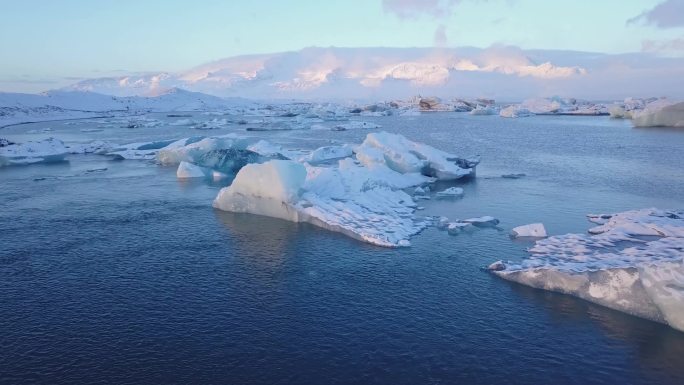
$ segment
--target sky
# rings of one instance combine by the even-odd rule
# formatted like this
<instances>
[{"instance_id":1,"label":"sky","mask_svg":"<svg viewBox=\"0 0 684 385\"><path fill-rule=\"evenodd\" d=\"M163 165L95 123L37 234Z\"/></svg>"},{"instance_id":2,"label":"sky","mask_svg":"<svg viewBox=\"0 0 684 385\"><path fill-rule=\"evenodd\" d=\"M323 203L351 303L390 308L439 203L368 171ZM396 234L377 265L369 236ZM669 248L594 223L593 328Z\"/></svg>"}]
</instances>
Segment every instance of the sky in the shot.
<instances>
[{"instance_id":1,"label":"sky","mask_svg":"<svg viewBox=\"0 0 684 385\"><path fill-rule=\"evenodd\" d=\"M525 48L560 49L612 53L649 51L672 56L684 56L684 0L577 0L570 2L539 0L357 0L335 1L307 0L261 0L239 1L197 0L0 0L0 91L33 92L54 88L86 78L117 75L130 72L181 71L211 61L236 55L290 51L312 46L365 47L403 47L464 46L487 47L497 43Z\"/></svg>"}]
</instances>

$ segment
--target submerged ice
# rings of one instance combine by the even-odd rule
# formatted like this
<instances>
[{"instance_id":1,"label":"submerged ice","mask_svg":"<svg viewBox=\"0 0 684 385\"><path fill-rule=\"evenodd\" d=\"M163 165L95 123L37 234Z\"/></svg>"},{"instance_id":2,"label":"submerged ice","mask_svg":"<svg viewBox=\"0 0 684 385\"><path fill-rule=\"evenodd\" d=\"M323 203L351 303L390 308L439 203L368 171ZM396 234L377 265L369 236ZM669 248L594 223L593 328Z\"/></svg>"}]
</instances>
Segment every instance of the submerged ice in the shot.
<instances>
[{"instance_id":1,"label":"submerged ice","mask_svg":"<svg viewBox=\"0 0 684 385\"><path fill-rule=\"evenodd\" d=\"M538 241L529 250L530 256L520 262L496 262L489 267L499 277L537 288L573 295L592 302L637 316L668 324L674 328L684 331L684 211L649 209L642 209L614 214L590 215L589 220L599 225L589 230L589 234L571 234L552 237Z\"/></svg>"}]
</instances>

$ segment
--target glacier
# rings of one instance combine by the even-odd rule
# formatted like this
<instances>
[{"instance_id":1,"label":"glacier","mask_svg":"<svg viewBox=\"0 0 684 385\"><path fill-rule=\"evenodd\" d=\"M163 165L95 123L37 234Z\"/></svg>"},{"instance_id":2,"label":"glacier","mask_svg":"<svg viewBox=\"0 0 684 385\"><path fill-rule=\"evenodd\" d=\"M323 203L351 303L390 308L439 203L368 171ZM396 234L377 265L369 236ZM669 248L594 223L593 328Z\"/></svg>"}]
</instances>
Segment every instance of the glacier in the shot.
<instances>
[{"instance_id":1,"label":"glacier","mask_svg":"<svg viewBox=\"0 0 684 385\"><path fill-rule=\"evenodd\" d=\"M589 215L588 219L599 226L590 229L587 234L570 234L550 237L536 242L528 251L530 256L518 262L498 261L489 266L493 274L505 279L533 287L572 295L623 312L669 325L684 332L684 210L663 210L652 208L610 214Z\"/></svg>"}]
</instances>

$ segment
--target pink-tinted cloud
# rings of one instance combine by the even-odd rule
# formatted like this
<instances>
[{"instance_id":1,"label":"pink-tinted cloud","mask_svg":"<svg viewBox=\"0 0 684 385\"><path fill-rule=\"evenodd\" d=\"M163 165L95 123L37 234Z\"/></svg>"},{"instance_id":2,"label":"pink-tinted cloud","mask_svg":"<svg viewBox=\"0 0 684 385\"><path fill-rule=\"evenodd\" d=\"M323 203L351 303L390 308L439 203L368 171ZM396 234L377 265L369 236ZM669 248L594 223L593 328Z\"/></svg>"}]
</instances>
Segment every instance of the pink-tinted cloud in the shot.
<instances>
[{"instance_id":1,"label":"pink-tinted cloud","mask_svg":"<svg viewBox=\"0 0 684 385\"><path fill-rule=\"evenodd\" d=\"M458 4L461 0L383 0L382 4L384 12L393 14L404 19L416 19L422 16L429 16L435 18L439 18L448 17L453 11L453 7Z\"/></svg>"},{"instance_id":2,"label":"pink-tinted cloud","mask_svg":"<svg viewBox=\"0 0 684 385\"><path fill-rule=\"evenodd\" d=\"M659 28L665 28L684 27L684 0L666 0L651 9L627 21L627 25L632 24L643 23L655 26Z\"/></svg>"}]
</instances>

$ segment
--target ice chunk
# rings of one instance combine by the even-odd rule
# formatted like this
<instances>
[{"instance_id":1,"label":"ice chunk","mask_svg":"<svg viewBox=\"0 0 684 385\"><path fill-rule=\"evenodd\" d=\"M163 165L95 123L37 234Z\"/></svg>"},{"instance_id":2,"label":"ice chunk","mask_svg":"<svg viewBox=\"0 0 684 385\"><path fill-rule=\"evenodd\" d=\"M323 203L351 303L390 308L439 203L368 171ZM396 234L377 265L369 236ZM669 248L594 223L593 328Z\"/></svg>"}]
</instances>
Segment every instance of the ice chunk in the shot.
<instances>
[{"instance_id":1,"label":"ice chunk","mask_svg":"<svg viewBox=\"0 0 684 385\"><path fill-rule=\"evenodd\" d=\"M214 202L214 207L225 211L249 213L284 219L296 222L300 222L300 213L294 205L299 201L300 193L307 175L306 167L293 161L273 160L262 164L251 164L244 167L238 172L232 184L220 191Z\"/></svg>"},{"instance_id":2,"label":"ice chunk","mask_svg":"<svg viewBox=\"0 0 684 385\"><path fill-rule=\"evenodd\" d=\"M351 121L348 123L336 125L333 129L335 131L341 131L357 129L372 129L381 128L381 126L377 124L369 122L359 121Z\"/></svg>"},{"instance_id":3,"label":"ice chunk","mask_svg":"<svg viewBox=\"0 0 684 385\"><path fill-rule=\"evenodd\" d=\"M463 196L464 192L465 191L461 188L457 187L451 187L442 191L436 192L436 196L440 198L459 198Z\"/></svg>"},{"instance_id":4,"label":"ice chunk","mask_svg":"<svg viewBox=\"0 0 684 385\"><path fill-rule=\"evenodd\" d=\"M51 138L40 141L31 141L19 144L11 143L6 141L4 146L0 146L0 167L12 165L24 165L38 163L47 163L63 161L69 152L63 142L54 138Z\"/></svg>"},{"instance_id":5,"label":"ice chunk","mask_svg":"<svg viewBox=\"0 0 684 385\"><path fill-rule=\"evenodd\" d=\"M181 161L178 167L177 172L177 176L179 179L194 178L204 178L211 174L211 170L207 168L195 165L189 162Z\"/></svg>"},{"instance_id":6,"label":"ice chunk","mask_svg":"<svg viewBox=\"0 0 684 385\"><path fill-rule=\"evenodd\" d=\"M510 118L514 118L525 117L535 115L530 111L522 106L512 105L502 109L499 113L500 117Z\"/></svg>"},{"instance_id":7,"label":"ice chunk","mask_svg":"<svg viewBox=\"0 0 684 385\"><path fill-rule=\"evenodd\" d=\"M222 210L249 213L279 218L297 222L307 222L334 231L340 232L354 238L381 246L392 247L409 246L408 239L428 225L424 222L414 221L413 213L416 206L410 196L392 186L392 178L376 179L377 174L346 159L340 161L338 167L322 167L306 166L293 161L269 161L262 164L252 164L244 167L230 186L221 190L214 203L215 207ZM390 170L386 170L397 175L404 176Z\"/></svg>"},{"instance_id":8,"label":"ice chunk","mask_svg":"<svg viewBox=\"0 0 684 385\"><path fill-rule=\"evenodd\" d=\"M452 180L475 174L475 167L480 160L470 160L461 158L421 143L413 142L400 135L383 132L368 134L363 143L355 149L356 157L364 166L371 168L377 165L384 165L393 170L403 174L412 173L417 173L443 180Z\"/></svg>"},{"instance_id":9,"label":"ice chunk","mask_svg":"<svg viewBox=\"0 0 684 385\"><path fill-rule=\"evenodd\" d=\"M635 127L684 127L684 102L676 103L670 102L665 99L661 99L646 106L644 110L637 112L633 112L632 117L632 122Z\"/></svg>"},{"instance_id":10,"label":"ice chunk","mask_svg":"<svg viewBox=\"0 0 684 385\"><path fill-rule=\"evenodd\" d=\"M542 223L532 223L534 224L525 225L516 227L511 230L511 237L546 237L547 235L546 229Z\"/></svg>"},{"instance_id":11,"label":"ice chunk","mask_svg":"<svg viewBox=\"0 0 684 385\"><path fill-rule=\"evenodd\" d=\"M330 160L344 158L349 157L353 155L352 146L348 145L343 145L341 146L327 146L321 147L315 150L308 155L300 158L299 160L303 162L307 162L313 164L321 163Z\"/></svg>"},{"instance_id":12,"label":"ice chunk","mask_svg":"<svg viewBox=\"0 0 684 385\"><path fill-rule=\"evenodd\" d=\"M506 279L534 287L568 294L627 313L667 324L684 332L684 211L649 209L643 209L614 214L589 216L590 221L601 224L590 230L590 235L574 234L555 236L539 241L529 250L530 256L519 262L502 262L503 267L493 273Z\"/></svg>"},{"instance_id":13,"label":"ice chunk","mask_svg":"<svg viewBox=\"0 0 684 385\"><path fill-rule=\"evenodd\" d=\"M483 217L471 218L459 221L463 223L467 223L480 227L493 227L499 224L500 222L499 220L493 217L489 216L481 216Z\"/></svg>"},{"instance_id":14,"label":"ice chunk","mask_svg":"<svg viewBox=\"0 0 684 385\"><path fill-rule=\"evenodd\" d=\"M150 142L134 143L118 146L106 154L108 155L112 155L121 159L144 160L151 160L156 158L158 152L165 149L181 147L190 143L192 143L202 138L193 137L177 140L163 140ZM176 162L173 164L177 164L180 162Z\"/></svg>"},{"instance_id":15,"label":"ice chunk","mask_svg":"<svg viewBox=\"0 0 684 385\"><path fill-rule=\"evenodd\" d=\"M464 222L452 222L447 225L447 230L450 235L455 235L467 230L473 229L473 224Z\"/></svg>"},{"instance_id":16,"label":"ice chunk","mask_svg":"<svg viewBox=\"0 0 684 385\"><path fill-rule=\"evenodd\" d=\"M496 114L496 110L492 107L488 106L484 106L478 105L478 106L470 111L469 114L474 115L494 115Z\"/></svg>"}]
</instances>

